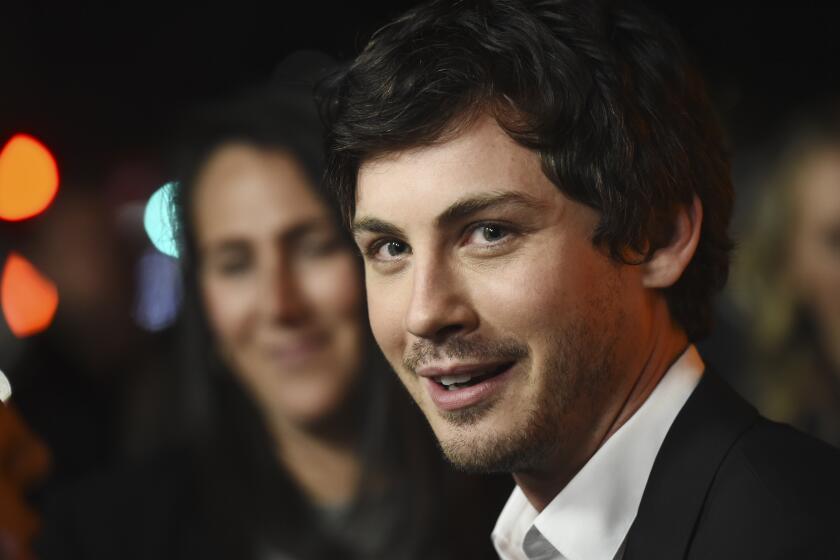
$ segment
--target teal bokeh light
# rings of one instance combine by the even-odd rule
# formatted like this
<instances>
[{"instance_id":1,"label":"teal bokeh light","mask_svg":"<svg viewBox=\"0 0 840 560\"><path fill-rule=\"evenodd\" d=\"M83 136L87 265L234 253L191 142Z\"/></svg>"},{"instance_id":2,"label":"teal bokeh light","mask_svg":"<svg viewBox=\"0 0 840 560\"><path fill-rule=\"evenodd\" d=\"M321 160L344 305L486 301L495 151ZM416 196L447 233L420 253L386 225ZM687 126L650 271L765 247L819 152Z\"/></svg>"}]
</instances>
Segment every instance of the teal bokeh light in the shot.
<instances>
[{"instance_id":1,"label":"teal bokeh light","mask_svg":"<svg viewBox=\"0 0 840 560\"><path fill-rule=\"evenodd\" d=\"M171 203L173 192L177 185L175 182L169 182L160 187L150 198L146 206L144 214L144 226L148 236L157 250L169 256L177 258L178 253L171 216Z\"/></svg>"}]
</instances>

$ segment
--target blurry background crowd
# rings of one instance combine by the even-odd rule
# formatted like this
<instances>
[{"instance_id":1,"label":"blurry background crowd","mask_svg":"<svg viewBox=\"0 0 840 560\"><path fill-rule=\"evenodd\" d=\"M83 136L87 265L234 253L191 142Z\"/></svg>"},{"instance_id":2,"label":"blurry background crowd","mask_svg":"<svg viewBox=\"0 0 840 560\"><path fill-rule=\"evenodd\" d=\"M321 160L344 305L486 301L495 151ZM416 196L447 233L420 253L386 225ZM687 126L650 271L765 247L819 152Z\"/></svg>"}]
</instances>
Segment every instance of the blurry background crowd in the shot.
<instances>
[{"instance_id":1,"label":"blurry background crowd","mask_svg":"<svg viewBox=\"0 0 840 560\"><path fill-rule=\"evenodd\" d=\"M283 72L306 75L310 69L277 66L292 53L306 48L321 51L340 61L351 58L378 27L414 3L402 0L386 3L275 3L270 9L223 3L192 9L173 6L48 4L35 1L4 5L0 45L0 368L13 383L12 405L0 410L0 557L22 557L54 502L119 465L142 463L174 446L191 431L184 413L202 389L185 371L195 367L182 352L187 282L172 237L168 211L177 170L177 134L200 106L284 79ZM835 445L840 445L840 71L835 19L827 6L731 2L682 3L651 1L680 30L707 82L728 134L737 198L732 230L737 243L729 285L720 300L715 334L699 346L704 359L771 418L791 423ZM39 188L22 197L11 192L17 166L37 166ZM368 509L387 518L388 505ZM319 509L321 523L337 514ZM291 65L305 66L314 59L304 57Z\"/></svg>"}]
</instances>

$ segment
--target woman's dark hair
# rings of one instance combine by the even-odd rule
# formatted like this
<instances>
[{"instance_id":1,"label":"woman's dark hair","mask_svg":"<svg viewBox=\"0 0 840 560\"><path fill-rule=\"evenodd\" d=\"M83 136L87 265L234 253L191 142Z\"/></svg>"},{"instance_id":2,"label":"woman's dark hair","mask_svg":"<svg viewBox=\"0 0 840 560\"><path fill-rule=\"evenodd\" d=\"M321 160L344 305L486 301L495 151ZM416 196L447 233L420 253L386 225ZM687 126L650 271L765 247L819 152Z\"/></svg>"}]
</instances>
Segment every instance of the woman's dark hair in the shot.
<instances>
[{"instance_id":1,"label":"woman's dark hair","mask_svg":"<svg viewBox=\"0 0 840 560\"><path fill-rule=\"evenodd\" d=\"M444 141L484 114L490 114L516 142L540 154L545 175L566 195L599 211L601 219L593 235L593 242L608 249L613 258L624 263L629 248L646 260L670 238L675 211L698 195L704 209L701 239L693 259L677 283L665 291L671 314L694 341L710 331L712 315L711 297L726 284L731 244L727 231L733 203L729 164L719 126L701 81L687 63L678 36L668 25L636 4L593 0L434 0L413 9L376 33L354 63L332 79L322 106L328 122L328 180L338 195L345 220L354 217L357 171L365 161L394 152Z\"/></svg>"},{"instance_id":2,"label":"woman's dark hair","mask_svg":"<svg viewBox=\"0 0 840 560\"><path fill-rule=\"evenodd\" d=\"M296 558L353 558L351 551L322 532L307 501L280 466L275 444L252 398L217 356L199 290L198 276L199 262L191 210L196 178L217 149L229 143L244 143L264 149L277 149L293 155L308 172L313 187L340 220L334 201L321 187L323 137L310 82L285 83L251 91L227 102L211 105L195 113L186 125L180 142L179 179L172 200L185 286L185 306L181 326L185 356L183 367L183 414L193 446L192 459L204 502L199 506L211 524L220 528L210 536L235 557L246 557L256 544L272 545ZM386 482L386 490L400 496L405 509L388 522L392 536L399 536L401 542L388 544L399 558L402 550L417 551L409 557L424 557L422 538L432 532L432 494L428 491L440 465L430 432L368 335L364 369L350 399L365 473L358 508Z\"/></svg>"}]
</instances>

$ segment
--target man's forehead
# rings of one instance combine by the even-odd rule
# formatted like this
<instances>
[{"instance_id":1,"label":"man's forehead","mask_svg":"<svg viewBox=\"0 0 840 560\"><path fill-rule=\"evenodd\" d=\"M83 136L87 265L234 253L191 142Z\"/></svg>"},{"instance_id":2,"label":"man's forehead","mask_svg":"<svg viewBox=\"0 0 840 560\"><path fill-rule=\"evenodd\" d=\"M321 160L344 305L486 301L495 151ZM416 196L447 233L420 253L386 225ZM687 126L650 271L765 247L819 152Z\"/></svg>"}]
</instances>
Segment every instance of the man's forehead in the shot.
<instances>
[{"instance_id":1,"label":"man's forehead","mask_svg":"<svg viewBox=\"0 0 840 560\"><path fill-rule=\"evenodd\" d=\"M370 216L395 218L401 216L415 218L436 215L452 204L464 198L485 196L491 193L518 191L532 198L543 196L547 180L543 174L538 155L516 143L491 118L479 121L459 135L443 143L388 154L365 162L359 169L356 193L356 219Z\"/></svg>"}]
</instances>

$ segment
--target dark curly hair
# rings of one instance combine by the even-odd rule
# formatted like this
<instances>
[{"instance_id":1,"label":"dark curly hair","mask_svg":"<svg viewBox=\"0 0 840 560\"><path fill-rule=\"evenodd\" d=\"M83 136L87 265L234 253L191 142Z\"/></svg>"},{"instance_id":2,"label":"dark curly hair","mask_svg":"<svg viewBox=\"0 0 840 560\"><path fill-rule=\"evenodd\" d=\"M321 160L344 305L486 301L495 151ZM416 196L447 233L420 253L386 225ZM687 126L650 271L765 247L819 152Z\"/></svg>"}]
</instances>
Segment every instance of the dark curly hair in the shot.
<instances>
[{"instance_id":1,"label":"dark curly hair","mask_svg":"<svg viewBox=\"0 0 840 560\"><path fill-rule=\"evenodd\" d=\"M606 248L615 260L628 263L628 248L646 260L670 238L676 210L698 196L705 211L697 252L677 283L664 291L672 315L693 341L703 337L711 329L713 296L726 282L732 245L727 230L734 201L729 162L723 143L723 135L700 78L689 65L677 34L657 16L636 5L594 0L435 0L416 7L377 32L354 62L328 82L322 107L328 127L327 181L337 193L345 219L351 220L355 211L356 181L360 164L382 155L444 141L484 114L490 114L517 143L540 153L544 174L566 195L599 211L602 219L593 234L593 243Z\"/></svg>"}]
</instances>

